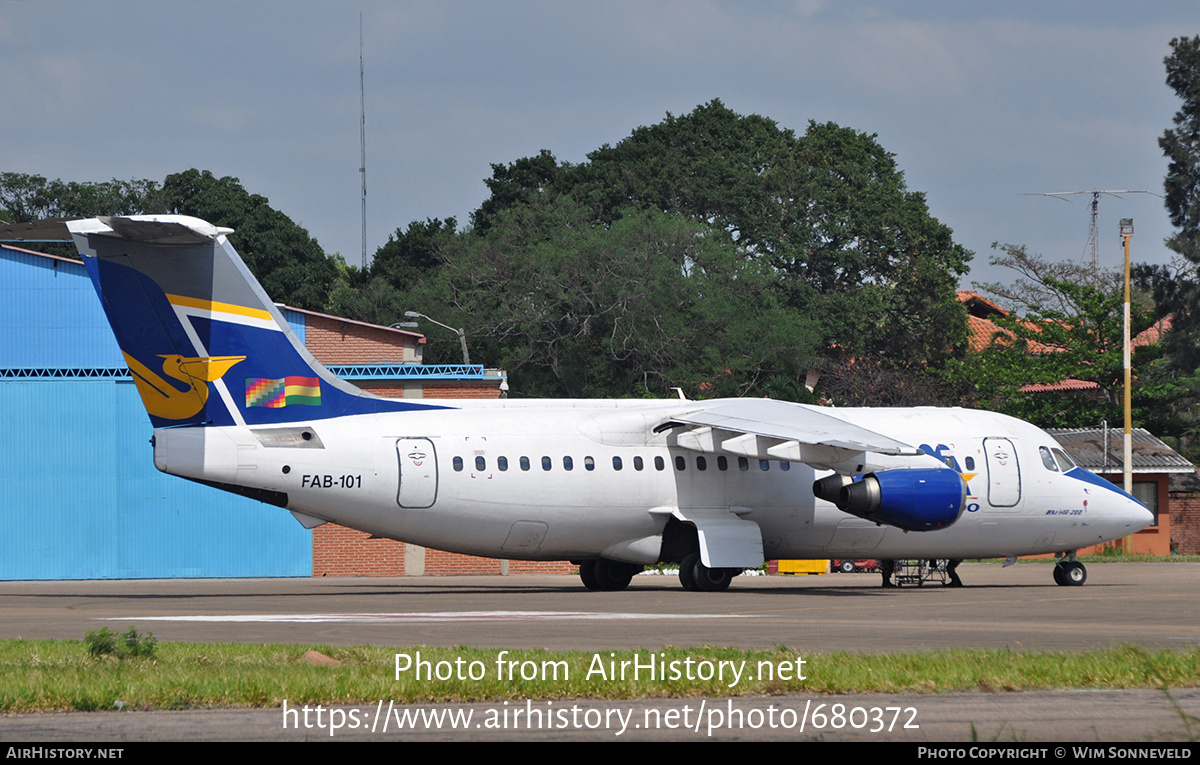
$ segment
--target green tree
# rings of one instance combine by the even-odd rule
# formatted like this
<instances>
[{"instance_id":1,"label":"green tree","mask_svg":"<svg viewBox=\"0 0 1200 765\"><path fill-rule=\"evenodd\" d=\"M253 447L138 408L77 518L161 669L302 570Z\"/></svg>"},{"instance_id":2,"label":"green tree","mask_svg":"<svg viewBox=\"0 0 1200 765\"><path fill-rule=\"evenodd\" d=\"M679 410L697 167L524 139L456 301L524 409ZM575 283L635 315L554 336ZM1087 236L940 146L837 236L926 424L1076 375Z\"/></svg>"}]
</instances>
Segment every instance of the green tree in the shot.
<instances>
[{"instance_id":1,"label":"green tree","mask_svg":"<svg viewBox=\"0 0 1200 765\"><path fill-rule=\"evenodd\" d=\"M1093 273L1068 263L1052 263L1018 245L993 245L1002 253L990 262L1015 269L1022 276L1011 284L975 284L976 288L994 294L1021 312L993 320L1003 331L995 335L990 347L948 364L947 377L974 390L974 404L1011 414L1043 427L1091 427L1104 420L1114 424L1122 421L1124 304L1122 276L1108 272ZM1139 423L1155 415L1161 392L1155 385L1134 386L1134 414ZM1157 321L1149 299L1137 299L1131 308L1131 335L1136 336ZM1022 392L1024 385L1059 383L1067 379L1095 383L1095 389L1070 392ZM1137 347L1133 362L1140 379L1150 373L1161 349L1156 345Z\"/></svg>"},{"instance_id":2,"label":"green tree","mask_svg":"<svg viewBox=\"0 0 1200 765\"><path fill-rule=\"evenodd\" d=\"M116 215L171 213L191 215L236 230L230 239L272 299L302 308L324 310L338 274L336 267L307 232L282 213L271 207L265 197L249 194L235 177L215 178L211 172L193 169L168 176L162 184L148 180L89 182L49 180L42 176L0 172L0 205L12 222L25 222L50 218L74 218ZM69 245L45 245L42 250L75 256L74 248Z\"/></svg>"},{"instance_id":3,"label":"green tree","mask_svg":"<svg viewBox=\"0 0 1200 765\"><path fill-rule=\"evenodd\" d=\"M0 208L6 212L7 222L20 223L53 218L69 218L136 214L160 208L162 204L160 185L150 180L113 180L99 183L49 180L42 176L6 172L0 174Z\"/></svg>"},{"instance_id":4,"label":"green tree","mask_svg":"<svg viewBox=\"0 0 1200 765\"><path fill-rule=\"evenodd\" d=\"M793 310L820 319L826 356L839 363L865 355L898 367L938 364L966 342L965 314L955 298L955 285L972 254L953 242L951 230L931 217L921 194L908 191L892 155L879 146L874 136L834 125L811 123L802 138L761 115L740 116L715 100L683 116L668 115L660 124L639 128L615 146L602 146L580 165L558 164L548 151L507 165L493 165L492 194L472 219L478 231L486 231L500 211L525 205L540 195L567 194L590 213L588 225L608 226L628 214L649 210L686 216L708 229L707 236L735 245L749 258L773 270L785 304Z\"/></svg>"},{"instance_id":5,"label":"green tree","mask_svg":"<svg viewBox=\"0 0 1200 765\"><path fill-rule=\"evenodd\" d=\"M271 207L266 197L251 194L245 190L238 179L230 177L216 178L210 171L191 170L167 176L162 187L162 198L168 212L199 217L215 225L234 228L230 240L272 299L302 308L320 311L326 308L331 288L338 276L337 268L307 231L281 212Z\"/></svg>"},{"instance_id":6,"label":"green tree","mask_svg":"<svg viewBox=\"0 0 1200 765\"><path fill-rule=\"evenodd\" d=\"M444 267L406 296L414 308L467 331L473 354L507 368L520 395L595 397L651 392L659 396L678 386L694 397L744 394L762 385L800 379L813 356L812 325L782 305L771 271L698 224L681 217L652 211L627 211L608 226L591 226L592 210L566 195L544 194L492 216L486 233L457 236L443 247ZM454 362L453 339L430 336L428 358Z\"/></svg>"},{"instance_id":7,"label":"green tree","mask_svg":"<svg viewBox=\"0 0 1200 765\"><path fill-rule=\"evenodd\" d=\"M1167 84L1183 102L1174 119L1174 127L1165 131L1159 143L1169 163L1164 185L1167 211L1177 231L1166 243L1193 265L1200 265L1200 36L1188 38L1177 38L1171 41L1171 54L1164 59ZM1179 290L1172 301L1173 325L1166 343L1167 354L1175 371L1181 375L1191 375L1200 364L1200 286L1192 281Z\"/></svg>"}]
</instances>

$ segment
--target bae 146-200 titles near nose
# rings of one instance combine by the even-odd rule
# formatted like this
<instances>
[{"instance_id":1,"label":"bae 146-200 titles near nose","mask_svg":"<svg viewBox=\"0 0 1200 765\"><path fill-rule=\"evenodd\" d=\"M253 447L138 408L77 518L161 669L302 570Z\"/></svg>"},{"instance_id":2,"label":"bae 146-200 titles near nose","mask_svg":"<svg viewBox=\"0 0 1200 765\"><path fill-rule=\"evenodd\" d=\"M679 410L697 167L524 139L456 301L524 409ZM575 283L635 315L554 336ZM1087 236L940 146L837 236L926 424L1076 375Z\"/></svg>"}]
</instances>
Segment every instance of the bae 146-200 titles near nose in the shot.
<instances>
[{"instance_id":1,"label":"bae 146-200 titles near nose","mask_svg":"<svg viewBox=\"0 0 1200 765\"><path fill-rule=\"evenodd\" d=\"M154 465L165 472L284 507L309 529L327 521L422 546L494 558L576 561L588 589L621 590L644 565L677 561L686 590L725 590L734 575L774 558L952 559L1062 554L1053 576L1059 585L1083 584L1087 572L1074 558L1075 549L1124 537L1152 523L1150 511L1120 489L1074 464L1054 438L1028 423L995 413L943 408L823 408L764 399L682 400L464 400L437 404L375 397L334 376L309 354L227 240L230 231L184 215L85 218L66 223L90 275L153 425Z\"/></svg>"}]
</instances>

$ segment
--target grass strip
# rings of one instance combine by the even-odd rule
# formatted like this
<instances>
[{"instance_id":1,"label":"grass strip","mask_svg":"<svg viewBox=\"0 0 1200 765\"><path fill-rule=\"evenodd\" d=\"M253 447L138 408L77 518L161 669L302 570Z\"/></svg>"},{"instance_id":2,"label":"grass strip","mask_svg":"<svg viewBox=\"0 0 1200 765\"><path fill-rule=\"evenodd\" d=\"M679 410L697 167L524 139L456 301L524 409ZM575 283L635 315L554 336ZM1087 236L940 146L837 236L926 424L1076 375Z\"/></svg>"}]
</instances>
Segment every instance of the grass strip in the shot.
<instances>
[{"instance_id":1,"label":"grass strip","mask_svg":"<svg viewBox=\"0 0 1200 765\"><path fill-rule=\"evenodd\" d=\"M1050 653L962 649L906 654L870 655L840 653L803 655L805 680L796 679L797 652L784 647L756 651L711 647L591 652L510 651L501 655L500 649L417 647L408 648L176 643L159 643L154 658L91 657L82 641L0 641L0 712L104 710L120 706L137 709L276 707L282 704L356 704L392 700L398 703L573 698L617 699L807 693L1005 691L1064 688L1200 687L1200 648L1152 651L1130 645L1096 652ZM415 663L417 652L433 674L452 675L447 679L418 679L412 669L396 675L396 654L405 654ZM303 658L310 647L341 663L337 666L316 666ZM724 678L699 679L703 667L715 668L728 661ZM653 659L658 669L668 668L667 677L649 676L645 666ZM636 680L630 662L620 678L620 663L636 660L643 665ZM739 681L731 686L731 668L744 661ZM672 661L681 673L678 679L670 677Z\"/></svg>"}]
</instances>

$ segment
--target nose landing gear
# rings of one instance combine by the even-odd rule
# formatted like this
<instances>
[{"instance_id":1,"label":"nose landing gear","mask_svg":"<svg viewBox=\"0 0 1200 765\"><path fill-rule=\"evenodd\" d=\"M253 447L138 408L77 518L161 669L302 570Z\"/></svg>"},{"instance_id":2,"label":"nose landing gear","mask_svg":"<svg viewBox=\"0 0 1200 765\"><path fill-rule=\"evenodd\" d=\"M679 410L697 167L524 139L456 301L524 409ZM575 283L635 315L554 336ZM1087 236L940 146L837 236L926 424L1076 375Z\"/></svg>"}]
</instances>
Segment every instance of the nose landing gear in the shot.
<instances>
[{"instance_id":1,"label":"nose landing gear","mask_svg":"<svg viewBox=\"0 0 1200 765\"><path fill-rule=\"evenodd\" d=\"M1053 577L1056 584L1060 586L1081 586L1086 582L1087 576L1086 567L1081 563L1073 559L1074 555L1072 551L1069 559L1065 558L1059 561L1054 568Z\"/></svg>"}]
</instances>

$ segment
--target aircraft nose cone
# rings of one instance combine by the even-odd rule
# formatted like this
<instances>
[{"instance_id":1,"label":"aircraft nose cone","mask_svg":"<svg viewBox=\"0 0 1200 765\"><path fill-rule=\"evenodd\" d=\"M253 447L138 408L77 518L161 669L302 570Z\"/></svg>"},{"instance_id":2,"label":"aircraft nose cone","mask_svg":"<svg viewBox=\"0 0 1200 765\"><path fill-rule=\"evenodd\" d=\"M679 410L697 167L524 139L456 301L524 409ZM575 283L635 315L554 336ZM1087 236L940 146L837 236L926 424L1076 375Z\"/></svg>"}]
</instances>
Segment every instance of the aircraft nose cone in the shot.
<instances>
[{"instance_id":1,"label":"aircraft nose cone","mask_svg":"<svg viewBox=\"0 0 1200 765\"><path fill-rule=\"evenodd\" d=\"M1129 515L1131 522L1142 527L1149 526L1155 522L1155 517L1151 511L1139 502L1133 502L1127 510L1127 514Z\"/></svg>"}]
</instances>

